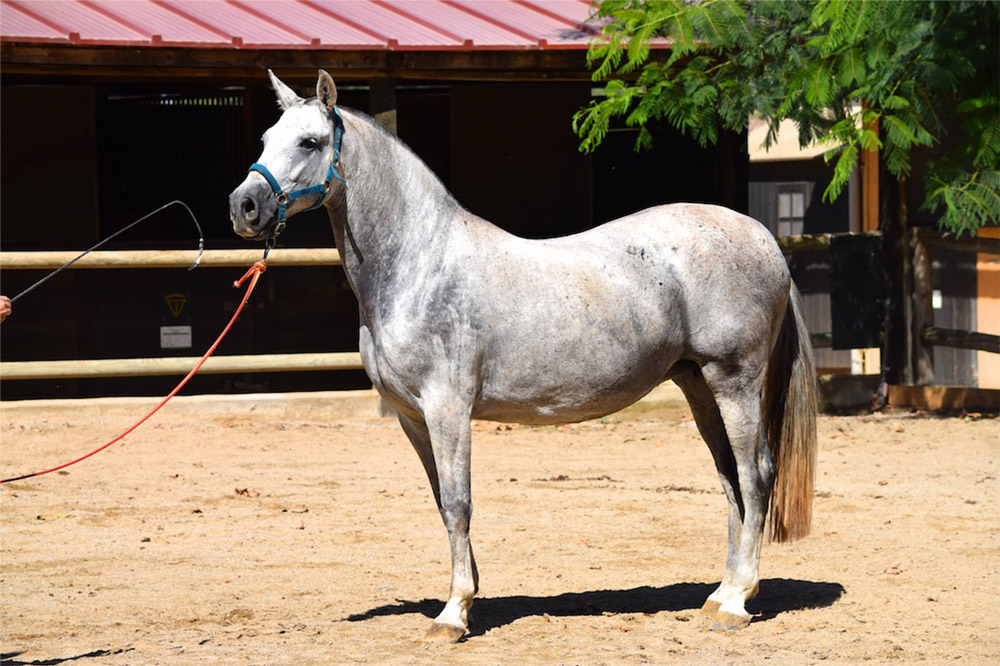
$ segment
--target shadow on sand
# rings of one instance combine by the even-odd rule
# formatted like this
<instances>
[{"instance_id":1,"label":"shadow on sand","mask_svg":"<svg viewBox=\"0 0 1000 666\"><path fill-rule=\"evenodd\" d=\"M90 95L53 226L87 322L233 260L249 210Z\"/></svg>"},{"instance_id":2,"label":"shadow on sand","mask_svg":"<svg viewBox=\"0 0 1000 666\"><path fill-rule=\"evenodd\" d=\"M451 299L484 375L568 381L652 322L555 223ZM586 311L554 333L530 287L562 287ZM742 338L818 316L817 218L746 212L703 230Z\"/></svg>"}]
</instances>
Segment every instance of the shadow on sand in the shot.
<instances>
[{"instance_id":1,"label":"shadow on sand","mask_svg":"<svg viewBox=\"0 0 1000 666\"><path fill-rule=\"evenodd\" d=\"M663 587L646 586L623 590L600 590L541 597L520 595L516 596L478 598L475 603L475 621L469 637L479 636L525 617L545 615L559 617L640 613L647 614L698 609L718 584L698 583L679 583ZM839 583L781 579L767 579L760 582L761 593L746 606L753 617L752 622L766 621L784 612L832 606L846 591ZM432 598L419 601L401 600L346 617L340 621L357 622L379 617L418 613L432 619L442 610L443 602ZM79 655L27 661L17 659L23 652L0 653L0 666L55 666L65 663L105 657L122 651L97 650Z\"/></svg>"},{"instance_id":2,"label":"shadow on sand","mask_svg":"<svg viewBox=\"0 0 1000 666\"><path fill-rule=\"evenodd\" d=\"M556 596L514 596L477 598L474 605L475 618L470 636L477 636L527 616L578 616L639 613L650 614L665 611L697 610L718 584L698 583L678 583L663 587L641 587L623 590L602 590L561 594ZM752 622L765 621L787 611L832 606L846 591L839 583L782 579L767 579L760 582L760 594L746 605L753 617ZM401 600L346 617L343 621L364 621L375 617L419 613L433 619L445 605L440 600L424 599L420 601Z\"/></svg>"}]
</instances>

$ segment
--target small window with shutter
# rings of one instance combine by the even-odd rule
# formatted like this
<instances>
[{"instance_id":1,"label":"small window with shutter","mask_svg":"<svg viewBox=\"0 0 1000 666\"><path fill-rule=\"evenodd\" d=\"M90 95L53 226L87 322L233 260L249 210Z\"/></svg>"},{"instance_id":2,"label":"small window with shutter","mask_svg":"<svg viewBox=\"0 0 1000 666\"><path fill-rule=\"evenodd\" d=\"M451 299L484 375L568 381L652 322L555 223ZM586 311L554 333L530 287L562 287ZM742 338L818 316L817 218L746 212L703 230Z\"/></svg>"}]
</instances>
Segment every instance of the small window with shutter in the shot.
<instances>
[{"instance_id":1,"label":"small window with shutter","mask_svg":"<svg viewBox=\"0 0 1000 666\"><path fill-rule=\"evenodd\" d=\"M777 191L778 203L778 236L793 236L802 234L806 205L806 191L804 186L784 186Z\"/></svg>"}]
</instances>

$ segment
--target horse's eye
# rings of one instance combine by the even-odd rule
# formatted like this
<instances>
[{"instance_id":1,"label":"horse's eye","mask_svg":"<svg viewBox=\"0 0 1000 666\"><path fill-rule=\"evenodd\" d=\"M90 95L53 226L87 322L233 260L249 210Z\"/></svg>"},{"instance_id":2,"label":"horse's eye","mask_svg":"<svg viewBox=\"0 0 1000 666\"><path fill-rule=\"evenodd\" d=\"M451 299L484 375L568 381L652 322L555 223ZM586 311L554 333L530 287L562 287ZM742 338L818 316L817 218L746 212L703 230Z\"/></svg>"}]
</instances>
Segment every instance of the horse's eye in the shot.
<instances>
[{"instance_id":1,"label":"horse's eye","mask_svg":"<svg viewBox=\"0 0 1000 666\"><path fill-rule=\"evenodd\" d=\"M312 151L318 147L318 143L315 139L311 138L305 138L300 141L300 147L304 149Z\"/></svg>"}]
</instances>

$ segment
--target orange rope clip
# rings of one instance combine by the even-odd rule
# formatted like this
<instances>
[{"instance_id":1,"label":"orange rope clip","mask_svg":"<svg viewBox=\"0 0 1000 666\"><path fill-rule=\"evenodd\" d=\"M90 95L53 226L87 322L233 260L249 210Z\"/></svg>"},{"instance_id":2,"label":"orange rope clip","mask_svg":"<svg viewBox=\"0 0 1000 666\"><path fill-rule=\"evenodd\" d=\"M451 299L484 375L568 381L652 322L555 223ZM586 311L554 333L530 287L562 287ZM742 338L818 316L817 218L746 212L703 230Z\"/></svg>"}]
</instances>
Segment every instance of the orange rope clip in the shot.
<instances>
[{"instance_id":1,"label":"orange rope clip","mask_svg":"<svg viewBox=\"0 0 1000 666\"><path fill-rule=\"evenodd\" d=\"M249 278L253 275L253 279L249 289L252 290L260 274L266 271L267 266L264 260L259 260L255 262L241 278L233 283L233 287L240 287Z\"/></svg>"}]
</instances>

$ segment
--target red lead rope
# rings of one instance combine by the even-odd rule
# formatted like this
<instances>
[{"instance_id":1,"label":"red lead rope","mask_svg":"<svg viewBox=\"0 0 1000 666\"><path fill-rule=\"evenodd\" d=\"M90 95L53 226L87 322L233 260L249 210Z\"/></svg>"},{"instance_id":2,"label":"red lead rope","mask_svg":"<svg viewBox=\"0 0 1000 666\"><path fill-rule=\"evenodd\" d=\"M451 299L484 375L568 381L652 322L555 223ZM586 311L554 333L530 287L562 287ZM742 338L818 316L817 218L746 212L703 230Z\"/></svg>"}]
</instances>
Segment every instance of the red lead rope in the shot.
<instances>
[{"instance_id":1,"label":"red lead rope","mask_svg":"<svg viewBox=\"0 0 1000 666\"><path fill-rule=\"evenodd\" d=\"M53 468L0 480L0 484L21 480L46 474L60 470L82 461L100 452L118 442L131 433L163 407L166 403L178 393L198 371L213 353L226 335L242 311L255 287L261 274L266 270L266 265L262 259L254 263L241 279L235 282L233 286L238 288L249 279L250 283L240 303L229 322L215 341L194 367L166 397L142 418L124 432L100 447L76 459Z\"/></svg>"}]
</instances>

